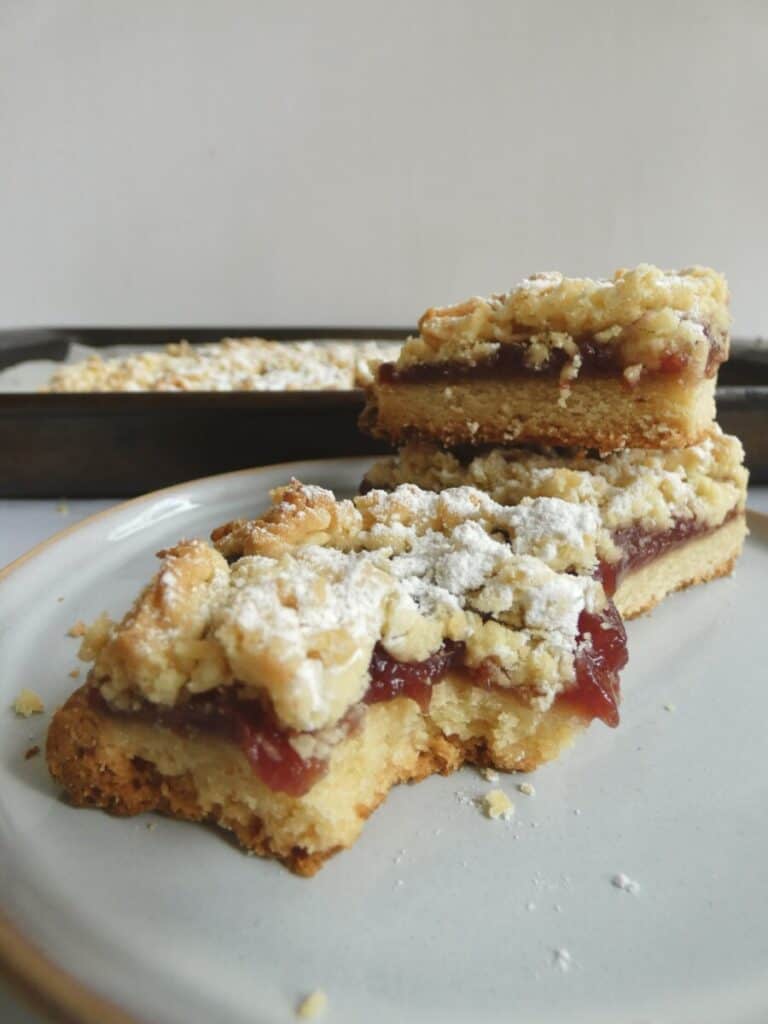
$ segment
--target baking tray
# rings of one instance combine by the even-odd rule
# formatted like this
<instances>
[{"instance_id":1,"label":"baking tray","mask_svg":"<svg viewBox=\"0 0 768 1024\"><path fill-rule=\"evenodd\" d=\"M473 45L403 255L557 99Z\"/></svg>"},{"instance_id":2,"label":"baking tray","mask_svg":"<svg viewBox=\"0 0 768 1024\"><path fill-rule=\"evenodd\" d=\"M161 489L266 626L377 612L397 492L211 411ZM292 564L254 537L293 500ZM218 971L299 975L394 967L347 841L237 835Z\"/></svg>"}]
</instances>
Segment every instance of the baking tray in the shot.
<instances>
[{"instance_id":1,"label":"baking tray","mask_svg":"<svg viewBox=\"0 0 768 1024\"><path fill-rule=\"evenodd\" d=\"M387 447L359 433L356 424L364 399L362 391L291 392L215 392L55 394L0 393L0 497L126 497L197 477L253 466L310 458L383 453ZM226 337L260 336L280 340L319 339L366 340L398 340L408 336L409 328L248 327L238 326L123 328L60 328L0 330L0 369L31 359L63 359L71 341L97 348L125 343L151 348L184 338L196 344ZM753 483L768 483L768 350L764 345L735 342L731 360L721 369L717 416L724 430L743 439Z\"/></svg>"}]
</instances>

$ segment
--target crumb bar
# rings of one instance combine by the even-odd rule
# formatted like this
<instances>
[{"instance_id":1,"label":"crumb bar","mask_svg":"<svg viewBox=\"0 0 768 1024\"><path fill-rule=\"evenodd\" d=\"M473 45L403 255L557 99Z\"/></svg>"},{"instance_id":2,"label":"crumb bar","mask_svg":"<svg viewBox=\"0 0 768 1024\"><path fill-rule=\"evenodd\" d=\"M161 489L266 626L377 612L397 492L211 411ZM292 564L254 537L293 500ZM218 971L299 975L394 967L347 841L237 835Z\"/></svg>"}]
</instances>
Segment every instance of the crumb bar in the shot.
<instances>
[{"instance_id":1,"label":"crumb bar","mask_svg":"<svg viewBox=\"0 0 768 1024\"><path fill-rule=\"evenodd\" d=\"M194 346L185 341L168 345L162 351L149 351L118 358L105 359L95 355L80 363L63 366L54 373L45 392L249 391L344 390L362 387L370 383L374 366L383 360L394 358L399 350L400 343L370 342L279 342L256 338L228 338L219 342Z\"/></svg>"},{"instance_id":2,"label":"crumb bar","mask_svg":"<svg viewBox=\"0 0 768 1024\"><path fill-rule=\"evenodd\" d=\"M502 504L514 505L529 498L549 496L596 506L608 536L603 537L599 552L603 582L624 618L634 617L651 609L670 592L729 573L741 551L746 531L745 509L748 474L743 464L744 452L739 439L724 434L715 423L700 443L685 449L659 450L627 449L598 459L579 452L538 451L510 447L463 453L447 451L429 443L410 443L394 456L381 459L368 472L362 488L394 488L407 481L434 491L457 486L476 486Z\"/></svg>"},{"instance_id":3,"label":"crumb bar","mask_svg":"<svg viewBox=\"0 0 768 1024\"><path fill-rule=\"evenodd\" d=\"M618 722L619 672L627 660L622 620L594 574L601 531L597 509L549 497L503 506L479 489L459 486L437 494L407 485L339 502L326 490L294 483L274 493L274 505L262 519L231 522L213 532L213 544L189 540L162 554L162 567L120 624L102 616L87 632L80 655L93 664L88 680L54 716L47 740L48 766L75 804L99 806L123 815L155 808L181 818L211 820L232 831L249 851L278 858L299 873L312 874L330 854L353 843L365 819L395 783L453 770L466 760L506 770L529 769L555 756L574 734L596 717L613 726Z\"/></svg>"},{"instance_id":4,"label":"crumb bar","mask_svg":"<svg viewBox=\"0 0 768 1024\"><path fill-rule=\"evenodd\" d=\"M399 444L410 439L432 440L444 445L528 443L586 447L605 452L627 447L676 448L699 442L714 417L714 391L718 366L729 357L728 291L724 277L712 270L698 266L674 273L643 264L634 269L617 271L611 280L570 279L556 273L533 275L508 292L426 311L419 322L419 335L406 341L396 361L379 365L361 421L364 430Z\"/></svg>"}]
</instances>

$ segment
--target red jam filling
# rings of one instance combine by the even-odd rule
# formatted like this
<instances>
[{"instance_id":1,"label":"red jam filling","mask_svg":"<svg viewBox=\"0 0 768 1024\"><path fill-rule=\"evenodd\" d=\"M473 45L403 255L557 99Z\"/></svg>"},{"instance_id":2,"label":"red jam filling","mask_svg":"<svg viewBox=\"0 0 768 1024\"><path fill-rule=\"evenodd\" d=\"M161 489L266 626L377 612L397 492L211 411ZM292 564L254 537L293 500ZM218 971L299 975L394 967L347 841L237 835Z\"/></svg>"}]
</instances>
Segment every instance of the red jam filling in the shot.
<instances>
[{"instance_id":1,"label":"red jam filling","mask_svg":"<svg viewBox=\"0 0 768 1024\"><path fill-rule=\"evenodd\" d=\"M619 725L619 672L627 664L626 632L622 621L616 609L610 601L600 616L582 610L578 623L578 649L575 660L576 683L560 695L559 700L574 707L588 720L598 718L611 728Z\"/></svg>"},{"instance_id":2,"label":"red jam filling","mask_svg":"<svg viewBox=\"0 0 768 1024\"><path fill-rule=\"evenodd\" d=\"M462 664L464 645L447 640L437 652L421 662L401 662L394 659L379 642L375 645L369 669L371 679L369 688L363 698L364 703L372 704L402 696L412 698L425 713L429 708L433 683L438 680L450 669Z\"/></svg>"},{"instance_id":3,"label":"red jam filling","mask_svg":"<svg viewBox=\"0 0 768 1024\"><path fill-rule=\"evenodd\" d=\"M450 362L414 364L399 370L394 362L383 362L378 369L378 381L383 384L402 382L444 382L501 377L557 377L571 357L564 349L553 348L546 363L537 369L527 365L525 359L527 348L526 344L502 344L492 355L473 363ZM574 337L581 359L578 376L597 377L613 377L624 374L625 364L617 346L596 342L592 336ZM689 359L685 354L670 352L661 358L658 368L650 372L664 376L679 376L686 368ZM724 347L711 339L704 376L712 377L725 357Z\"/></svg>"},{"instance_id":4,"label":"red jam filling","mask_svg":"<svg viewBox=\"0 0 768 1024\"><path fill-rule=\"evenodd\" d=\"M612 596L626 574L645 565L660 555L689 540L710 533L739 514L738 509L734 509L725 518L722 524L712 527L702 523L694 517L678 520L669 529L661 531L648 531L637 525L630 526L614 531L612 538L621 551L621 557L615 562L601 562L597 574L607 594Z\"/></svg>"},{"instance_id":5,"label":"red jam filling","mask_svg":"<svg viewBox=\"0 0 768 1024\"><path fill-rule=\"evenodd\" d=\"M267 713L257 704L255 709L250 708L244 712L240 709L234 710L234 732L236 740L248 759L254 771L268 788L296 797L303 795L327 772L328 763L325 759L315 758L303 759L290 743L291 736L297 735L280 726L273 715Z\"/></svg>"},{"instance_id":6,"label":"red jam filling","mask_svg":"<svg viewBox=\"0 0 768 1024\"><path fill-rule=\"evenodd\" d=\"M302 758L290 741L301 734L282 726L271 711L257 701L238 701L222 692L195 697L179 707L164 709L149 706L133 712L116 712L108 707L96 687L91 687L90 698L97 709L157 723L183 734L205 731L221 735L237 743L248 759L256 775L271 789L296 797L304 795L328 770L328 761L322 758ZM611 602L599 616L582 611L578 626L575 683L557 698L566 701L588 720L599 718L609 726L618 724L619 683L618 672L627 663L626 638L622 622ZM413 699L424 712L428 710L434 685L451 669L463 668L464 644L447 640L436 653L421 662L398 662L379 643L375 646L370 665L370 684L362 703L373 704L401 697ZM464 669L469 681L479 686L488 686L484 671ZM339 725L348 733L356 727L357 718L354 708Z\"/></svg>"}]
</instances>

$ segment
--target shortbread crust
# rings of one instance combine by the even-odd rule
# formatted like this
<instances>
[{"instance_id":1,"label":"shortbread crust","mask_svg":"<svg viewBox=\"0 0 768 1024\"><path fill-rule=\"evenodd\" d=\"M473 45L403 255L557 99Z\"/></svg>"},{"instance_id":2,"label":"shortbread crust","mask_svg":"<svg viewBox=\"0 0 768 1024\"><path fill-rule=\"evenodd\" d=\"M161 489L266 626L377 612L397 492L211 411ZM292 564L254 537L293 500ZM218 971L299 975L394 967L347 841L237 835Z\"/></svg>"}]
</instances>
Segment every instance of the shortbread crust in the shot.
<instances>
[{"instance_id":1,"label":"shortbread crust","mask_svg":"<svg viewBox=\"0 0 768 1024\"><path fill-rule=\"evenodd\" d=\"M264 786L237 745L211 735L182 735L143 721L101 713L89 704L86 686L76 692L54 718L48 736L47 757L50 770L75 805L100 807L120 816L155 810L192 821L208 820L234 833L241 845L250 852L278 859L300 875L313 875L331 855L355 843L366 820L396 783L420 780L433 772L448 774L467 762L526 772L557 756L589 722L568 704L558 704L543 713L520 702L514 693L484 690L450 676L436 685L428 713L422 712L414 701L402 697L369 707L359 732L334 748L327 774L303 796L293 797Z\"/></svg>"}]
</instances>

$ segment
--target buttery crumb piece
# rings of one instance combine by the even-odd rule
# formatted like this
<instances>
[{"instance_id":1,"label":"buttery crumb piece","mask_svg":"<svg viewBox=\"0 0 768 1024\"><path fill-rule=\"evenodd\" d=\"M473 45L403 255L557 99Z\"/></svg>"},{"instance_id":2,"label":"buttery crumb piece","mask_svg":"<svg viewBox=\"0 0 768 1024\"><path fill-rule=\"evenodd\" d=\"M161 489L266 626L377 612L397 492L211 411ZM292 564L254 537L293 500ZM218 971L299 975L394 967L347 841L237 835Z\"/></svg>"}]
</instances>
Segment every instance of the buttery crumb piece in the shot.
<instances>
[{"instance_id":1,"label":"buttery crumb piece","mask_svg":"<svg viewBox=\"0 0 768 1024\"><path fill-rule=\"evenodd\" d=\"M81 671L77 668L72 669L68 674L70 678L78 678Z\"/></svg>"},{"instance_id":2,"label":"buttery crumb piece","mask_svg":"<svg viewBox=\"0 0 768 1024\"><path fill-rule=\"evenodd\" d=\"M56 508L58 513L64 516L68 515L70 510L67 501L62 501L57 504Z\"/></svg>"},{"instance_id":3,"label":"buttery crumb piece","mask_svg":"<svg viewBox=\"0 0 768 1024\"><path fill-rule=\"evenodd\" d=\"M154 822L147 822L145 828L149 831L153 831L156 827L156 823Z\"/></svg>"},{"instance_id":4,"label":"buttery crumb piece","mask_svg":"<svg viewBox=\"0 0 768 1024\"><path fill-rule=\"evenodd\" d=\"M305 998L299 1005L296 1012L298 1017L305 1019L311 1019L316 1017L323 1013L327 1006L327 994L322 990L318 989Z\"/></svg>"},{"instance_id":5,"label":"buttery crumb piece","mask_svg":"<svg viewBox=\"0 0 768 1024\"><path fill-rule=\"evenodd\" d=\"M482 802L484 811L487 817L494 819L500 819L509 820L514 813L514 805L504 791L498 789L490 791L482 797Z\"/></svg>"},{"instance_id":6,"label":"buttery crumb piece","mask_svg":"<svg viewBox=\"0 0 768 1024\"><path fill-rule=\"evenodd\" d=\"M523 794L527 796L533 797L536 791L532 783L524 782L518 785L518 790Z\"/></svg>"},{"instance_id":7,"label":"buttery crumb piece","mask_svg":"<svg viewBox=\"0 0 768 1024\"><path fill-rule=\"evenodd\" d=\"M77 620L70 628L67 633L68 636L76 638L83 637L87 631L87 625L81 620Z\"/></svg>"},{"instance_id":8,"label":"buttery crumb piece","mask_svg":"<svg viewBox=\"0 0 768 1024\"><path fill-rule=\"evenodd\" d=\"M13 709L17 715L27 718L34 714L41 713L45 710L44 703L41 697L36 693L29 689L22 689L16 698L13 705Z\"/></svg>"},{"instance_id":9,"label":"buttery crumb piece","mask_svg":"<svg viewBox=\"0 0 768 1024\"><path fill-rule=\"evenodd\" d=\"M26 761L34 757L39 753L40 749L39 745L34 745L27 749L24 756Z\"/></svg>"},{"instance_id":10,"label":"buttery crumb piece","mask_svg":"<svg viewBox=\"0 0 768 1024\"><path fill-rule=\"evenodd\" d=\"M62 596L58 596L60 597L57 597L57 602L61 603L62 602L66 599Z\"/></svg>"},{"instance_id":11,"label":"buttery crumb piece","mask_svg":"<svg viewBox=\"0 0 768 1024\"><path fill-rule=\"evenodd\" d=\"M482 775L487 781L492 782L497 782L499 779L499 774L495 769L484 767L480 770Z\"/></svg>"},{"instance_id":12,"label":"buttery crumb piece","mask_svg":"<svg viewBox=\"0 0 768 1024\"><path fill-rule=\"evenodd\" d=\"M668 711L669 712L673 712L675 709L675 705L670 703L668 703L664 705L664 710Z\"/></svg>"}]
</instances>

